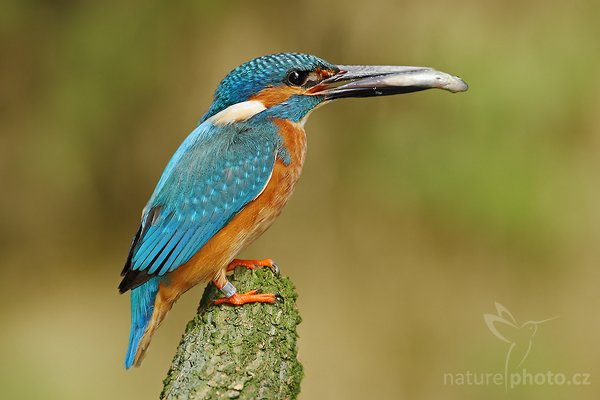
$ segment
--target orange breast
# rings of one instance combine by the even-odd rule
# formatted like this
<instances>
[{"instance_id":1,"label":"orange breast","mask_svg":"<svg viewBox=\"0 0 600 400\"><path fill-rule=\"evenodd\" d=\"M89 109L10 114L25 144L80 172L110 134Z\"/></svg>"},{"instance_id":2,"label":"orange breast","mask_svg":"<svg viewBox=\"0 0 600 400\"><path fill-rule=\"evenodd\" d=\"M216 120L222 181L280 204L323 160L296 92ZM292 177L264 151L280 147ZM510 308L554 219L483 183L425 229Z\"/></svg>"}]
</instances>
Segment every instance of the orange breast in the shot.
<instances>
[{"instance_id":1,"label":"orange breast","mask_svg":"<svg viewBox=\"0 0 600 400\"><path fill-rule=\"evenodd\" d=\"M283 120L275 120L290 157L290 163L286 166L281 159L277 158L272 175L264 190L256 199L249 203L223 228L217 233L185 264L177 268L169 277L168 281L160 286L160 296L167 302L173 301L190 288L200 282L210 280L233 260L235 256L262 234L273 222L280 213L288 200L300 175L305 158L306 148L306 136L303 128L298 124Z\"/></svg>"}]
</instances>

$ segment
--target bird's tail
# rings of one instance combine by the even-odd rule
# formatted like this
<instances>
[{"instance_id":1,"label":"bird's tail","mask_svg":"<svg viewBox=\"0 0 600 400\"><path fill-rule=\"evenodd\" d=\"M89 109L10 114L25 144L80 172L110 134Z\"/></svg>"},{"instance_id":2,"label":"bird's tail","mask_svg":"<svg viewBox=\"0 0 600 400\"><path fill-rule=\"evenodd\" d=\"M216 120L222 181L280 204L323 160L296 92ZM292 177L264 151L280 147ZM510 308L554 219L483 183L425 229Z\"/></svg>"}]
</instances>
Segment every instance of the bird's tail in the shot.
<instances>
[{"instance_id":1,"label":"bird's tail","mask_svg":"<svg viewBox=\"0 0 600 400\"><path fill-rule=\"evenodd\" d=\"M128 370L135 362L136 367L140 365L141 360L148 345L152 334L158 323L151 323L152 318L159 286L159 277L154 277L143 284L131 290L131 328L128 348L125 360L125 366Z\"/></svg>"}]
</instances>

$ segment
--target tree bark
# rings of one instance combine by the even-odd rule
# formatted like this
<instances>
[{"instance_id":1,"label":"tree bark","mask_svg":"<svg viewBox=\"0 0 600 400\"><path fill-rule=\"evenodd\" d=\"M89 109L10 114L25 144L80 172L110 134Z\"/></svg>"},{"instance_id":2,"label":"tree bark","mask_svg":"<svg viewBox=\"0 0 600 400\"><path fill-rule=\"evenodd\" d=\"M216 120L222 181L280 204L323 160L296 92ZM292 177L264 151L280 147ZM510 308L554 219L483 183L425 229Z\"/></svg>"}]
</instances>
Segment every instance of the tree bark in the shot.
<instances>
[{"instance_id":1,"label":"tree bark","mask_svg":"<svg viewBox=\"0 0 600 400\"><path fill-rule=\"evenodd\" d=\"M303 376L303 367L297 359L297 326L301 320L295 304L297 296L291 280L273 274L267 267L250 271L241 267L236 269L231 280L240 293L255 289L278 294L284 299L274 304L247 304L239 307L227 305L214 306L210 301L222 296L212 283L208 285L201 300L196 317L188 323L165 381L160 399L296 399L300 390L300 383Z\"/></svg>"}]
</instances>

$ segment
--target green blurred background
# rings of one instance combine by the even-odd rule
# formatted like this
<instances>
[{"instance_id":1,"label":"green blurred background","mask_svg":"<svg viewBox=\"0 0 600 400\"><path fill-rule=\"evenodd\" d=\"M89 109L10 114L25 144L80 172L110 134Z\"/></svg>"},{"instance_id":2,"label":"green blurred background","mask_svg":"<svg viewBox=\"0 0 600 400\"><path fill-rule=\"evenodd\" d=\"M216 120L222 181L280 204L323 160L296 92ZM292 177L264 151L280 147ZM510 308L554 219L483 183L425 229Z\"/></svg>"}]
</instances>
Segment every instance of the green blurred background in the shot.
<instances>
[{"instance_id":1,"label":"green blurred background","mask_svg":"<svg viewBox=\"0 0 600 400\"><path fill-rule=\"evenodd\" d=\"M0 320L0 388L5 399L156 399L186 322L193 316L202 288L196 288L180 300L154 339L143 368L125 372L122 364L129 330L129 298L117 294L119 274L142 209L168 159L209 106L215 86L229 70L255 56L282 51L310 52L335 63L427 65L462 76L470 85L470 92L452 95L438 90L396 97L340 101L314 113L307 125L309 149L304 173L295 194L277 223L243 255L274 258L297 285L302 316L299 346L306 373L301 399L593 399L600 397L599 294L600 190L597 179L600 166L600 3L593 0L504 2L470 0L405 2L374 0L359 2L126 1L82 2L4 1L0 15L0 165L2 192L0 199ZM443 373L502 372L508 346L489 332L482 314L495 312L494 301L504 304L519 322L561 316L539 328L524 367L532 372L590 373L591 386L524 386L508 391L495 385L445 386Z\"/></svg>"}]
</instances>

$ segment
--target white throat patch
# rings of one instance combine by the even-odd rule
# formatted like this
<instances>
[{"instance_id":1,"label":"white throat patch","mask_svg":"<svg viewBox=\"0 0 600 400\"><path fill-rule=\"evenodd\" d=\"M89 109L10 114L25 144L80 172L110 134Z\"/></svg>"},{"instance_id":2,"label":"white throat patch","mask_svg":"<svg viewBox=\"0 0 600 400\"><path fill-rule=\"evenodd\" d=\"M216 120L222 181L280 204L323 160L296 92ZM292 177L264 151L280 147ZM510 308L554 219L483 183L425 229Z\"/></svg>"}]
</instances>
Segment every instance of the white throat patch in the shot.
<instances>
[{"instance_id":1,"label":"white throat patch","mask_svg":"<svg viewBox=\"0 0 600 400\"><path fill-rule=\"evenodd\" d=\"M207 120L216 126L222 126L238 122L244 121L261 112L266 109L265 105L259 100L250 100L234 104L212 116Z\"/></svg>"}]
</instances>

